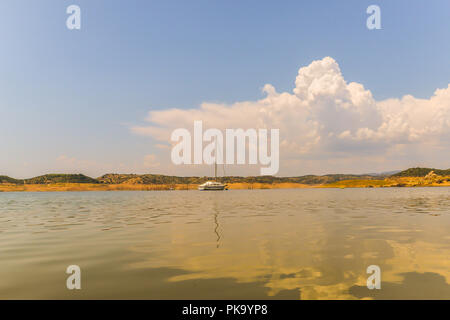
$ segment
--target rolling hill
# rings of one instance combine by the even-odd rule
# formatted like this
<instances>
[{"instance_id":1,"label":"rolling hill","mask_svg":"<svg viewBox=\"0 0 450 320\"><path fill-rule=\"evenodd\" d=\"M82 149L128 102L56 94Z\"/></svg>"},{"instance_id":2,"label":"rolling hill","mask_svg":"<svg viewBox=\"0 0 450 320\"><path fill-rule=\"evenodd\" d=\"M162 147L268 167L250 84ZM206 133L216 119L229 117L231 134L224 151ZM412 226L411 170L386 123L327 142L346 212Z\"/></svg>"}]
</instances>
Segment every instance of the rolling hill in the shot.
<instances>
[{"instance_id":1,"label":"rolling hill","mask_svg":"<svg viewBox=\"0 0 450 320\"><path fill-rule=\"evenodd\" d=\"M410 168L408 169L392 175L391 177L424 177L433 171L435 175L442 176L450 176L450 169L442 170L441 169L427 168L415 167L417 168Z\"/></svg>"},{"instance_id":2,"label":"rolling hill","mask_svg":"<svg viewBox=\"0 0 450 320\"><path fill-rule=\"evenodd\" d=\"M75 184L96 184L119 185L163 185L200 184L212 178L210 177L189 177L171 176L155 174L123 174L109 173L97 178L93 178L82 174L48 174L23 180L19 179L15 179L7 176L0 176L0 184L24 185L23 184L33 185L70 183ZM341 181L353 181L357 180L362 181L380 181L389 178L425 177L432 172L438 176L450 176L450 169L444 170L429 168L421 168L411 168L391 175L387 174L366 174L362 175L346 174L308 175L293 177L253 176L246 177L232 176L220 177L220 181L224 183L270 184L291 183L309 185L326 185L340 182Z\"/></svg>"},{"instance_id":3,"label":"rolling hill","mask_svg":"<svg viewBox=\"0 0 450 320\"><path fill-rule=\"evenodd\" d=\"M6 176L2 175L1 177L0 175L0 184L22 184L23 182L23 180L20 180L16 179Z\"/></svg>"},{"instance_id":4,"label":"rolling hill","mask_svg":"<svg viewBox=\"0 0 450 320\"><path fill-rule=\"evenodd\" d=\"M48 174L28 179L24 179L26 184L44 184L65 183L88 183L95 184L100 183L98 180L81 174ZM23 179L22 182L23 184Z\"/></svg>"},{"instance_id":5,"label":"rolling hill","mask_svg":"<svg viewBox=\"0 0 450 320\"><path fill-rule=\"evenodd\" d=\"M92 178L82 174L49 174L23 180L15 179L5 176L0 176L0 183L14 184L18 185L27 184L51 184L66 183L111 184L142 185L157 185L188 184L200 184L212 178L210 177L188 177L170 176L154 174L118 174L110 173L97 178ZM331 183L346 180L355 180L359 179L370 180L376 180L383 179L385 176L375 175L330 174L321 176L309 175L294 177L254 176L246 177L232 176L220 177L220 180L225 183L260 183L265 184L288 183L296 183L310 185L317 185Z\"/></svg>"}]
</instances>

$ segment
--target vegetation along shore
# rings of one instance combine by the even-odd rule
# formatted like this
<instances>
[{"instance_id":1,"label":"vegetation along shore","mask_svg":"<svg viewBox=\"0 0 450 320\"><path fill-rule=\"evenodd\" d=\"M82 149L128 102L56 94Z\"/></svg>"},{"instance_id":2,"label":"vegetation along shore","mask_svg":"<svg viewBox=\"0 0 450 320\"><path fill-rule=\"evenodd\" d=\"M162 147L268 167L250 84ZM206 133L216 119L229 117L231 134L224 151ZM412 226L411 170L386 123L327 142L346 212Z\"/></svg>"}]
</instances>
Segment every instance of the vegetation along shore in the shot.
<instances>
[{"instance_id":1,"label":"vegetation along shore","mask_svg":"<svg viewBox=\"0 0 450 320\"><path fill-rule=\"evenodd\" d=\"M363 175L341 174L331 174L319 176L309 175L294 177L257 176L249 177L237 177L233 176L221 177L220 181L227 184L230 189L268 189L291 188L367 188L392 187L450 186L450 169L446 170L427 168L411 168L400 172L385 174L367 174ZM109 191L128 190L133 191L184 190L197 190L197 186L212 178L208 177L183 177L152 174L106 174L97 178L93 178L80 174L48 174L28 179L16 179L6 176L0 176L0 192L21 192L82 191Z\"/></svg>"}]
</instances>

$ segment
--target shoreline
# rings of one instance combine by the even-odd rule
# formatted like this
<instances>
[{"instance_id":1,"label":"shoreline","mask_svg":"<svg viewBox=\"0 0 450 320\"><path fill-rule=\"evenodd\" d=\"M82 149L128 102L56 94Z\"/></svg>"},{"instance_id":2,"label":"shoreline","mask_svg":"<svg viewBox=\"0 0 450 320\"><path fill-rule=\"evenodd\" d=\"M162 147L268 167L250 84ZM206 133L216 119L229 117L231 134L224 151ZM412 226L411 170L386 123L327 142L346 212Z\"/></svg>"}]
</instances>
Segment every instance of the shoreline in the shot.
<instances>
[{"instance_id":1,"label":"shoreline","mask_svg":"<svg viewBox=\"0 0 450 320\"><path fill-rule=\"evenodd\" d=\"M227 183L228 189L233 190L273 189L336 188L344 189L347 188L364 188L415 187L441 187L450 186L450 177L439 177L442 179L432 179L412 177L404 177L400 178L389 178L382 180L344 180L332 183L314 185L310 184L290 183ZM159 191L182 190L197 190L198 184L104 184L82 183L55 183L51 184L28 184L24 185L6 184L0 184L0 192L47 192L108 191Z\"/></svg>"},{"instance_id":2,"label":"shoreline","mask_svg":"<svg viewBox=\"0 0 450 320\"><path fill-rule=\"evenodd\" d=\"M177 190L179 191L198 190L198 184L174 184L170 185L164 184L100 184L78 183L56 183L54 184L38 184L16 185L0 184L0 192L74 192L81 191L85 192L94 191L170 191ZM231 183L227 185L229 190L241 190L264 189L284 189L307 188L317 188L317 186L294 183L267 184L259 183L250 184L244 183Z\"/></svg>"}]
</instances>

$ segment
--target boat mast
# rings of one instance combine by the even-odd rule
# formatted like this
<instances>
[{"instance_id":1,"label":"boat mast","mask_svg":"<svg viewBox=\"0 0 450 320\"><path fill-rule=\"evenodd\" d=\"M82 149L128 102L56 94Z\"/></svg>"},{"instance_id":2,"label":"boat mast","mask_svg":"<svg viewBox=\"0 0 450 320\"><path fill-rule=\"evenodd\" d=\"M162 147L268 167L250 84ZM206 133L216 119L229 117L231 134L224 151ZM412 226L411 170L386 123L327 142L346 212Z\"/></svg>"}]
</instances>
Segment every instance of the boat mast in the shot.
<instances>
[{"instance_id":1,"label":"boat mast","mask_svg":"<svg viewBox=\"0 0 450 320\"><path fill-rule=\"evenodd\" d=\"M217 181L217 136L214 140L215 154L214 172L215 177L215 181Z\"/></svg>"}]
</instances>

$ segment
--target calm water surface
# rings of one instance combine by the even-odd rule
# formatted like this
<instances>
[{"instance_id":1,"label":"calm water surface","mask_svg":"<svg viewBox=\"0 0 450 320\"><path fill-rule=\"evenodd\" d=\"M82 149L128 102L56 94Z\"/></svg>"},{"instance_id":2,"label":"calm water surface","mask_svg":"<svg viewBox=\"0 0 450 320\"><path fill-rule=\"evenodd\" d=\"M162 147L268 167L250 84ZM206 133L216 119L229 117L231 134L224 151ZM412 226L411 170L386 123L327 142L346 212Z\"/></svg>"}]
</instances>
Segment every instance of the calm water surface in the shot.
<instances>
[{"instance_id":1,"label":"calm water surface","mask_svg":"<svg viewBox=\"0 0 450 320\"><path fill-rule=\"evenodd\" d=\"M384 299L417 298L450 299L450 188L385 188L379 189L343 189L241 190L218 192L176 191L142 192L5 193L0 193L0 298L79 299L129 299L350 299L373 298ZM82 269L82 290L66 290L66 267L75 264ZM366 286L366 267L374 264L380 266L382 274L382 290L368 290Z\"/></svg>"}]
</instances>

